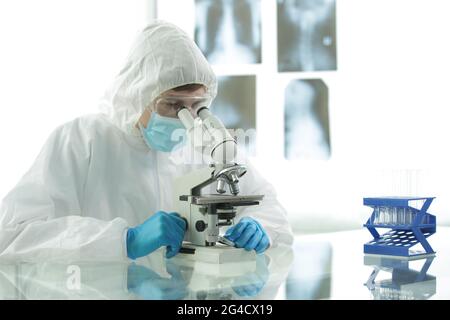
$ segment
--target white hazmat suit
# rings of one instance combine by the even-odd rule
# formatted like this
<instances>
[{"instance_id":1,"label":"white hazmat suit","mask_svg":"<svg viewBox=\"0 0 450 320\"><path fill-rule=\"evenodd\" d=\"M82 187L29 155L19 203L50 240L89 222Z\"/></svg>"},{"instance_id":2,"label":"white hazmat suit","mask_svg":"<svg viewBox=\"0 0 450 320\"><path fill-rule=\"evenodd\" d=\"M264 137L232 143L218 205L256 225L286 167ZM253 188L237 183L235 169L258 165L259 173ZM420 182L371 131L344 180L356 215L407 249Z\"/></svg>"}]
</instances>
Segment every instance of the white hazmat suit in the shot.
<instances>
[{"instance_id":1,"label":"white hazmat suit","mask_svg":"<svg viewBox=\"0 0 450 320\"><path fill-rule=\"evenodd\" d=\"M126 235L128 227L140 224L158 210L173 211L173 196L172 179L190 170L188 166L181 166L174 162L170 154L149 149L135 125L146 107L160 94L172 88L191 83L204 84L211 95L215 96L217 85L215 76L207 61L192 40L176 26L163 22L156 22L144 29L138 37L123 67L102 100L100 113L81 117L59 127L52 133L33 165L16 186L3 200L0 212L0 259L30 261L75 260L115 261L128 259L126 249ZM243 209L237 218L251 216L262 224L270 237L272 245L292 243L292 235L284 210L276 200L274 190L251 166L241 182L241 194L264 194L265 198L260 205Z\"/></svg>"}]
</instances>

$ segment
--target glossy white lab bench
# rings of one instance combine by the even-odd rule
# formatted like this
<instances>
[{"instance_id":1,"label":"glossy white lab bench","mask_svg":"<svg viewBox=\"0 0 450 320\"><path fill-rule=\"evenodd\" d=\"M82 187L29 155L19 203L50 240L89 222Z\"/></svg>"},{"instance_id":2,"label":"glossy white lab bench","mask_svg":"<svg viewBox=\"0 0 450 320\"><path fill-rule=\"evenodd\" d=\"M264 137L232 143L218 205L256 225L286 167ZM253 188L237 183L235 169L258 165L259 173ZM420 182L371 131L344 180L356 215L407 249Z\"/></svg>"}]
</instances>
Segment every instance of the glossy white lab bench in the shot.
<instances>
[{"instance_id":1,"label":"glossy white lab bench","mask_svg":"<svg viewBox=\"0 0 450 320\"><path fill-rule=\"evenodd\" d=\"M164 260L161 250L135 263L99 262L64 262L42 263L0 262L0 299L221 299L384 299L450 299L450 227L438 227L437 233L428 239L436 253L434 258L409 261L363 255L363 244L371 239L369 232L364 229L353 231L298 236L292 248L281 247L269 249L265 255L259 256L255 262L216 265L190 262L183 259Z\"/></svg>"}]
</instances>

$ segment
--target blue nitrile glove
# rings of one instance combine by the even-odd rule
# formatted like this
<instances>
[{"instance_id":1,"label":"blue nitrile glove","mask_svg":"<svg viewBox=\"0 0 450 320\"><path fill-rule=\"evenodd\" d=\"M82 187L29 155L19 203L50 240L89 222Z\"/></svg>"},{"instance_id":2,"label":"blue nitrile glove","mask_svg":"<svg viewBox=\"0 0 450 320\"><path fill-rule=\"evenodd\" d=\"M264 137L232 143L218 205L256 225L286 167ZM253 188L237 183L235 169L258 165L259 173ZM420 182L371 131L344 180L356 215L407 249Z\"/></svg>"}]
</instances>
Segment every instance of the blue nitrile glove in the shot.
<instances>
[{"instance_id":1,"label":"blue nitrile glove","mask_svg":"<svg viewBox=\"0 0 450 320\"><path fill-rule=\"evenodd\" d=\"M265 251L269 245L269 238L263 227L255 220L249 217L243 217L239 222L239 223L233 226L226 231L225 236L228 239L234 242L236 247L240 248L244 248L248 251L255 250L259 254Z\"/></svg>"},{"instance_id":2,"label":"blue nitrile glove","mask_svg":"<svg viewBox=\"0 0 450 320\"><path fill-rule=\"evenodd\" d=\"M176 212L168 213L162 211L158 211L144 222L140 225L133 228L129 228L127 234L127 254L130 259L135 259L149 254L162 246L167 246L166 257L171 258L177 254L181 247L186 228L186 223Z\"/></svg>"}]
</instances>

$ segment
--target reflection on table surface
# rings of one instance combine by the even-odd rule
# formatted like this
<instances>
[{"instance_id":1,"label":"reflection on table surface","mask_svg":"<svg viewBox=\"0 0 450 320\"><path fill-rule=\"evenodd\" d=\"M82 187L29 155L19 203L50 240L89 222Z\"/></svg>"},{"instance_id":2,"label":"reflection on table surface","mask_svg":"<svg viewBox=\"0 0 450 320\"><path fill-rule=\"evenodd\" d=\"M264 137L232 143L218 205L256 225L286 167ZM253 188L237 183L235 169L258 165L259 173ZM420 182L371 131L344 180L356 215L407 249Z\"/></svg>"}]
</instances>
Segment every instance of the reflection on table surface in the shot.
<instances>
[{"instance_id":1,"label":"reflection on table surface","mask_svg":"<svg viewBox=\"0 0 450 320\"><path fill-rule=\"evenodd\" d=\"M366 285L376 300L419 300L428 299L436 293L436 277L426 274L436 256L412 260L398 259L386 257L373 256L367 255L364 260L365 264L373 267L373 270L368 279ZM376 280L381 272L389 273L389 278L382 280ZM410 265L415 262L421 262L420 269L415 270Z\"/></svg>"},{"instance_id":2,"label":"reflection on table surface","mask_svg":"<svg viewBox=\"0 0 450 320\"><path fill-rule=\"evenodd\" d=\"M360 230L300 236L296 238L293 249L295 254L291 269L284 285L283 299L373 299L406 300L419 299L450 299L450 254L450 244L447 239L450 234L450 227L439 227L437 233L430 238L430 242L437 255L415 257L409 259L391 256L363 255L363 244L371 239L370 233L366 230Z\"/></svg>"},{"instance_id":3,"label":"reflection on table surface","mask_svg":"<svg viewBox=\"0 0 450 320\"><path fill-rule=\"evenodd\" d=\"M191 299L196 300L215 299L226 300L241 299L273 299L287 276L293 257L293 253L291 247L280 247L267 250L266 254L256 256L256 260L238 263L212 264L191 261L181 258L181 254L177 259L165 259L161 249L145 258L139 259L135 263L105 262L65 262L31 263L22 262L12 263L0 262L0 299L172 299Z\"/></svg>"},{"instance_id":4,"label":"reflection on table surface","mask_svg":"<svg viewBox=\"0 0 450 320\"><path fill-rule=\"evenodd\" d=\"M216 299L220 300L292 299L450 299L450 254L450 245L447 240L450 233L450 227L439 227L437 233L430 238L430 243L436 252L436 256L409 260L383 256L364 255L363 246L372 236L365 230L298 236L292 247L271 248L263 255L258 256L254 261L220 264L211 264L189 261L182 258L165 260L162 249L134 263L78 262L27 263L23 262L10 263L0 262L0 299L186 299L199 300Z\"/></svg>"}]
</instances>

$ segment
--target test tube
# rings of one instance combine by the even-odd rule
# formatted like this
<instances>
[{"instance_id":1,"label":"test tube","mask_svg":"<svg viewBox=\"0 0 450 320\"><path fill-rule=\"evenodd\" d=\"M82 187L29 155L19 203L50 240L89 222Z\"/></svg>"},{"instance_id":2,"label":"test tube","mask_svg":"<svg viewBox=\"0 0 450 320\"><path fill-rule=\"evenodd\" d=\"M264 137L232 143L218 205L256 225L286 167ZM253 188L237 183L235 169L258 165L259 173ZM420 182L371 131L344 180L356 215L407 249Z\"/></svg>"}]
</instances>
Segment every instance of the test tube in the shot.
<instances>
[{"instance_id":1,"label":"test tube","mask_svg":"<svg viewBox=\"0 0 450 320\"><path fill-rule=\"evenodd\" d=\"M388 207L384 207L384 222L382 223L387 224L389 224L390 219L390 215L389 212L390 208Z\"/></svg>"},{"instance_id":2,"label":"test tube","mask_svg":"<svg viewBox=\"0 0 450 320\"><path fill-rule=\"evenodd\" d=\"M383 207L379 207L379 211L378 220L377 224L382 224L384 219L384 209Z\"/></svg>"},{"instance_id":3,"label":"test tube","mask_svg":"<svg viewBox=\"0 0 450 320\"><path fill-rule=\"evenodd\" d=\"M392 225L397 225L398 223L398 213L397 209L399 208L396 207L392 207L391 210L391 219L390 221Z\"/></svg>"},{"instance_id":4,"label":"test tube","mask_svg":"<svg viewBox=\"0 0 450 320\"><path fill-rule=\"evenodd\" d=\"M405 208L403 207L398 207L397 210L397 224L402 225L406 224L405 223Z\"/></svg>"},{"instance_id":5,"label":"test tube","mask_svg":"<svg viewBox=\"0 0 450 320\"><path fill-rule=\"evenodd\" d=\"M374 217L372 223L374 224L378 224L380 219L380 209L377 205L374 209Z\"/></svg>"},{"instance_id":6,"label":"test tube","mask_svg":"<svg viewBox=\"0 0 450 320\"><path fill-rule=\"evenodd\" d=\"M382 223L387 224L389 224L390 217L389 216L390 213L389 212L390 208L388 207L384 207L384 222Z\"/></svg>"},{"instance_id":7,"label":"test tube","mask_svg":"<svg viewBox=\"0 0 450 320\"><path fill-rule=\"evenodd\" d=\"M393 207L388 207L387 210L387 221L386 223L390 225L393 224L393 219L395 211L395 208Z\"/></svg>"},{"instance_id":8,"label":"test tube","mask_svg":"<svg viewBox=\"0 0 450 320\"><path fill-rule=\"evenodd\" d=\"M411 210L411 225L414 221L416 216L416 210Z\"/></svg>"},{"instance_id":9,"label":"test tube","mask_svg":"<svg viewBox=\"0 0 450 320\"><path fill-rule=\"evenodd\" d=\"M406 208L406 218L405 220L406 224L410 225L412 222L412 209L410 208Z\"/></svg>"},{"instance_id":10,"label":"test tube","mask_svg":"<svg viewBox=\"0 0 450 320\"><path fill-rule=\"evenodd\" d=\"M380 210L380 224L386 224L388 212L387 211L388 208L386 207L381 207Z\"/></svg>"}]
</instances>

